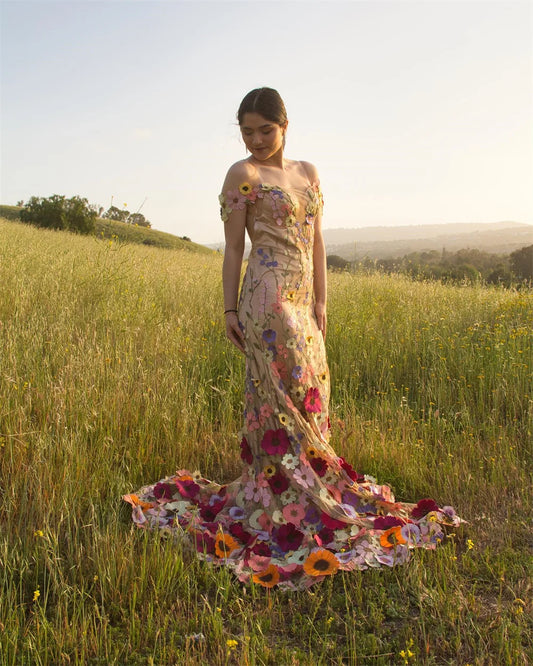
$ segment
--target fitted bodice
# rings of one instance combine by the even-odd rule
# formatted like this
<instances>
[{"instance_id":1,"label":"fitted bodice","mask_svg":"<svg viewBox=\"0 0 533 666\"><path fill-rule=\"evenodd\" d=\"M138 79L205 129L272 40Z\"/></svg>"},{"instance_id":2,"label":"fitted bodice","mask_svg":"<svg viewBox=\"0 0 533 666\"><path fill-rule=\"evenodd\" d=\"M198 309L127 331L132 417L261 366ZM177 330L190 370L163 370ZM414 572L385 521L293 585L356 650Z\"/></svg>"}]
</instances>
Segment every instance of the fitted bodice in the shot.
<instances>
[{"instance_id":1,"label":"fitted bodice","mask_svg":"<svg viewBox=\"0 0 533 666\"><path fill-rule=\"evenodd\" d=\"M321 212L323 203L321 191L317 184L288 189L264 183L252 187L249 183L242 183L237 190L228 192L220 195L221 211L222 220L227 221L232 210L241 210L246 206L246 225L252 244L251 257L261 248L268 248L278 255L286 255L303 254L308 256L312 253L314 234L314 222Z\"/></svg>"}]
</instances>

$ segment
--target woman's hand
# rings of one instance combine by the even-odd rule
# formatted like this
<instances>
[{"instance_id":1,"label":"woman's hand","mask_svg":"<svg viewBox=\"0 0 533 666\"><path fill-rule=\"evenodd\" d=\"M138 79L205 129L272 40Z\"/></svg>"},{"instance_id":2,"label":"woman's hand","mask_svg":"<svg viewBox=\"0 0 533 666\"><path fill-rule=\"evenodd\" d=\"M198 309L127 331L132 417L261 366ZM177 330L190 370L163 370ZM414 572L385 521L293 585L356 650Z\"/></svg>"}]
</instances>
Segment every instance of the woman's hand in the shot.
<instances>
[{"instance_id":1,"label":"woman's hand","mask_svg":"<svg viewBox=\"0 0 533 666\"><path fill-rule=\"evenodd\" d=\"M226 321L226 334L228 338L241 352L245 353L244 340L244 336L240 327L238 317L236 312L230 312L225 315Z\"/></svg>"},{"instance_id":2,"label":"woman's hand","mask_svg":"<svg viewBox=\"0 0 533 666\"><path fill-rule=\"evenodd\" d=\"M326 336L327 322L326 308L325 304L317 303L315 305L315 314L319 330L320 330L325 341Z\"/></svg>"}]
</instances>

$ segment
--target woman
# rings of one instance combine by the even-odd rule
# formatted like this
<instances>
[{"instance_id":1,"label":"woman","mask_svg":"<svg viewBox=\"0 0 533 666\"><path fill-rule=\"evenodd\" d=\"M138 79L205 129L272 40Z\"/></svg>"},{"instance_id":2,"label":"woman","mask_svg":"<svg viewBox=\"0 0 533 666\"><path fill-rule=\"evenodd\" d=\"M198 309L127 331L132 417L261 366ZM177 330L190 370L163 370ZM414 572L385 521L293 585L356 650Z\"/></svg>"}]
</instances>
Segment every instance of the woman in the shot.
<instances>
[{"instance_id":1,"label":"woman","mask_svg":"<svg viewBox=\"0 0 533 666\"><path fill-rule=\"evenodd\" d=\"M440 508L433 500L423 499L417 505L396 503L389 488L355 472L329 445L329 377L324 342L326 331L326 255L321 231L322 199L317 171L311 163L285 159L284 150L288 121L283 101L275 89L259 88L245 95L237 114L242 136L250 156L229 168L220 198L226 241L223 276L226 329L229 340L246 355L245 407L240 456L244 462L242 477L225 486L203 479L196 479L186 470L124 498L134 506L133 520L141 526L172 528L191 536L202 558L231 567L241 581L289 589L302 589L338 571L404 563L413 547L433 548L442 538L442 524L455 525L461 522L451 507ZM246 231L253 245L238 299L240 277Z\"/></svg>"}]
</instances>

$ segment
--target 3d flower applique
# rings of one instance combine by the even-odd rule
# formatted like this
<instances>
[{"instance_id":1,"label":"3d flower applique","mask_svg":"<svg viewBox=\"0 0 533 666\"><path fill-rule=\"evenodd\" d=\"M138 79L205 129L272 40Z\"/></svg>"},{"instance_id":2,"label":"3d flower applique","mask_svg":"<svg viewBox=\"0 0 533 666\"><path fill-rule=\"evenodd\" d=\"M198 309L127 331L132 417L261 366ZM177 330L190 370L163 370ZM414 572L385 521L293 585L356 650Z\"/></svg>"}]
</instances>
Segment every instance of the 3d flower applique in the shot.
<instances>
[{"instance_id":1,"label":"3d flower applique","mask_svg":"<svg viewBox=\"0 0 533 666\"><path fill-rule=\"evenodd\" d=\"M323 198L321 190L318 183L313 183L313 185L307 189L307 195L309 200L306 206L306 217L305 219L306 223L310 225L314 223L317 214L321 213L323 206Z\"/></svg>"},{"instance_id":2,"label":"3d flower applique","mask_svg":"<svg viewBox=\"0 0 533 666\"><path fill-rule=\"evenodd\" d=\"M219 200L221 207L220 213L223 221L225 222L229 219L229 215L235 210L240 210L244 209L246 201L246 197L237 190L231 191L219 195Z\"/></svg>"},{"instance_id":3,"label":"3d flower applique","mask_svg":"<svg viewBox=\"0 0 533 666\"><path fill-rule=\"evenodd\" d=\"M240 548L239 544L235 540L232 536L223 532L218 532L215 543L215 551L216 555L220 558L226 558L230 556L232 552Z\"/></svg>"},{"instance_id":4,"label":"3d flower applique","mask_svg":"<svg viewBox=\"0 0 533 666\"><path fill-rule=\"evenodd\" d=\"M276 474L276 469L275 465L271 464L267 464L263 469L263 472L266 479L268 479L272 477Z\"/></svg>"},{"instance_id":5,"label":"3d flower applique","mask_svg":"<svg viewBox=\"0 0 533 666\"><path fill-rule=\"evenodd\" d=\"M288 435L284 429L281 428L276 430L267 430L265 433L261 442L261 446L268 455L283 455L287 452L290 443Z\"/></svg>"},{"instance_id":6,"label":"3d flower applique","mask_svg":"<svg viewBox=\"0 0 533 666\"><path fill-rule=\"evenodd\" d=\"M288 227L293 226L296 221L295 212L298 207L298 201L293 199L288 192L278 187L266 184L263 184L259 186L262 193L270 193L270 198L274 219L279 227L284 224Z\"/></svg>"},{"instance_id":7,"label":"3d flower applique","mask_svg":"<svg viewBox=\"0 0 533 666\"><path fill-rule=\"evenodd\" d=\"M296 469L297 465L298 467L299 459L295 455L288 453L283 456L283 457L281 461L282 465L288 469L293 470L291 469Z\"/></svg>"},{"instance_id":8,"label":"3d flower applique","mask_svg":"<svg viewBox=\"0 0 533 666\"><path fill-rule=\"evenodd\" d=\"M277 334L275 330L271 329L267 329L262 332L262 337L263 341L269 344L273 344L276 340Z\"/></svg>"},{"instance_id":9,"label":"3d flower applique","mask_svg":"<svg viewBox=\"0 0 533 666\"><path fill-rule=\"evenodd\" d=\"M272 588L279 582L280 576L278 568L274 564L270 564L266 569L260 572L253 575L252 578L253 582L267 588Z\"/></svg>"},{"instance_id":10,"label":"3d flower applique","mask_svg":"<svg viewBox=\"0 0 533 666\"><path fill-rule=\"evenodd\" d=\"M308 488L313 487L315 482L312 470L307 468L303 468L299 467L294 472L294 480L300 485L304 488Z\"/></svg>"},{"instance_id":11,"label":"3d flower applique","mask_svg":"<svg viewBox=\"0 0 533 666\"><path fill-rule=\"evenodd\" d=\"M319 389L315 387L310 387L308 390L304 399L304 404L305 410L309 413L317 413L321 412L322 408L322 403Z\"/></svg>"},{"instance_id":12,"label":"3d flower applique","mask_svg":"<svg viewBox=\"0 0 533 666\"><path fill-rule=\"evenodd\" d=\"M268 479L268 482L274 494L279 495L285 491L289 488L290 483L287 477L285 477L281 471L277 471L273 476Z\"/></svg>"},{"instance_id":13,"label":"3d flower applique","mask_svg":"<svg viewBox=\"0 0 533 666\"><path fill-rule=\"evenodd\" d=\"M289 522L276 529L274 537L281 549L285 552L298 550L303 540L304 536L303 532L297 529L293 523Z\"/></svg>"},{"instance_id":14,"label":"3d flower applique","mask_svg":"<svg viewBox=\"0 0 533 666\"><path fill-rule=\"evenodd\" d=\"M280 494L280 498L283 504L286 505L293 503L296 501L297 497L296 493L291 489L289 489Z\"/></svg>"},{"instance_id":15,"label":"3d flower applique","mask_svg":"<svg viewBox=\"0 0 533 666\"><path fill-rule=\"evenodd\" d=\"M305 516L306 511L303 506L299 503L293 503L286 505L283 509L283 515L287 523L291 523L297 525L299 525L301 521Z\"/></svg>"},{"instance_id":16,"label":"3d flower applique","mask_svg":"<svg viewBox=\"0 0 533 666\"><path fill-rule=\"evenodd\" d=\"M431 512L440 510L437 504L433 499L429 498L425 498L420 500L415 506L412 511L412 516L415 518L421 518Z\"/></svg>"},{"instance_id":17,"label":"3d flower applique","mask_svg":"<svg viewBox=\"0 0 533 666\"><path fill-rule=\"evenodd\" d=\"M335 574L339 567L339 562L333 553L325 549L319 549L310 554L304 563L304 571L310 576L321 576Z\"/></svg>"},{"instance_id":18,"label":"3d flower applique","mask_svg":"<svg viewBox=\"0 0 533 666\"><path fill-rule=\"evenodd\" d=\"M323 477L326 473L328 469L328 465L325 459L318 457L314 457L310 462L313 469L319 477Z\"/></svg>"},{"instance_id":19,"label":"3d flower applique","mask_svg":"<svg viewBox=\"0 0 533 666\"><path fill-rule=\"evenodd\" d=\"M402 534L402 529L399 525L395 527L392 527L383 532L380 537L380 543L383 547L387 548L391 548L397 545L408 543Z\"/></svg>"},{"instance_id":20,"label":"3d flower applique","mask_svg":"<svg viewBox=\"0 0 533 666\"><path fill-rule=\"evenodd\" d=\"M244 182L239 185L239 190L242 195L247 196L252 192L252 187L249 182Z\"/></svg>"}]
</instances>

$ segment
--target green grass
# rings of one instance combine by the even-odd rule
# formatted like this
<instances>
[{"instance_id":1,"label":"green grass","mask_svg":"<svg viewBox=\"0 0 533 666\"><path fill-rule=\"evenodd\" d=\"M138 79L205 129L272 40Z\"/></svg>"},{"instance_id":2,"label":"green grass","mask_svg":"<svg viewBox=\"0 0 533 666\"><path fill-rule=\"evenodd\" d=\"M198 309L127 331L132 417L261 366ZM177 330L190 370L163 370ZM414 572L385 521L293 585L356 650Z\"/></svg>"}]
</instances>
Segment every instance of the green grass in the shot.
<instances>
[{"instance_id":1,"label":"green grass","mask_svg":"<svg viewBox=\"0 0 533 666\"><path fill-rule=\"evenodd\" d=\"M241 585L228 572L202 563L180 545L160 535L135 529L120 495L183 467L200 468L205 475L228 482L240 473L237 433L240 427L243 373L242 359L224 339L220 255L158 248L48 231L0 219L0 664L251 665L527 664L532 658L531 587L532 363L533 294L506 290L412 282L400 276L331 274L327 346L333 383L331 406L334 448L358 469L391 483L399 500L413 501L428 495L455 506L468 523L435 552L416 552L408 565L392 570L344 572L305 592L286 594Z\"/></svg>"}]
</instances>

